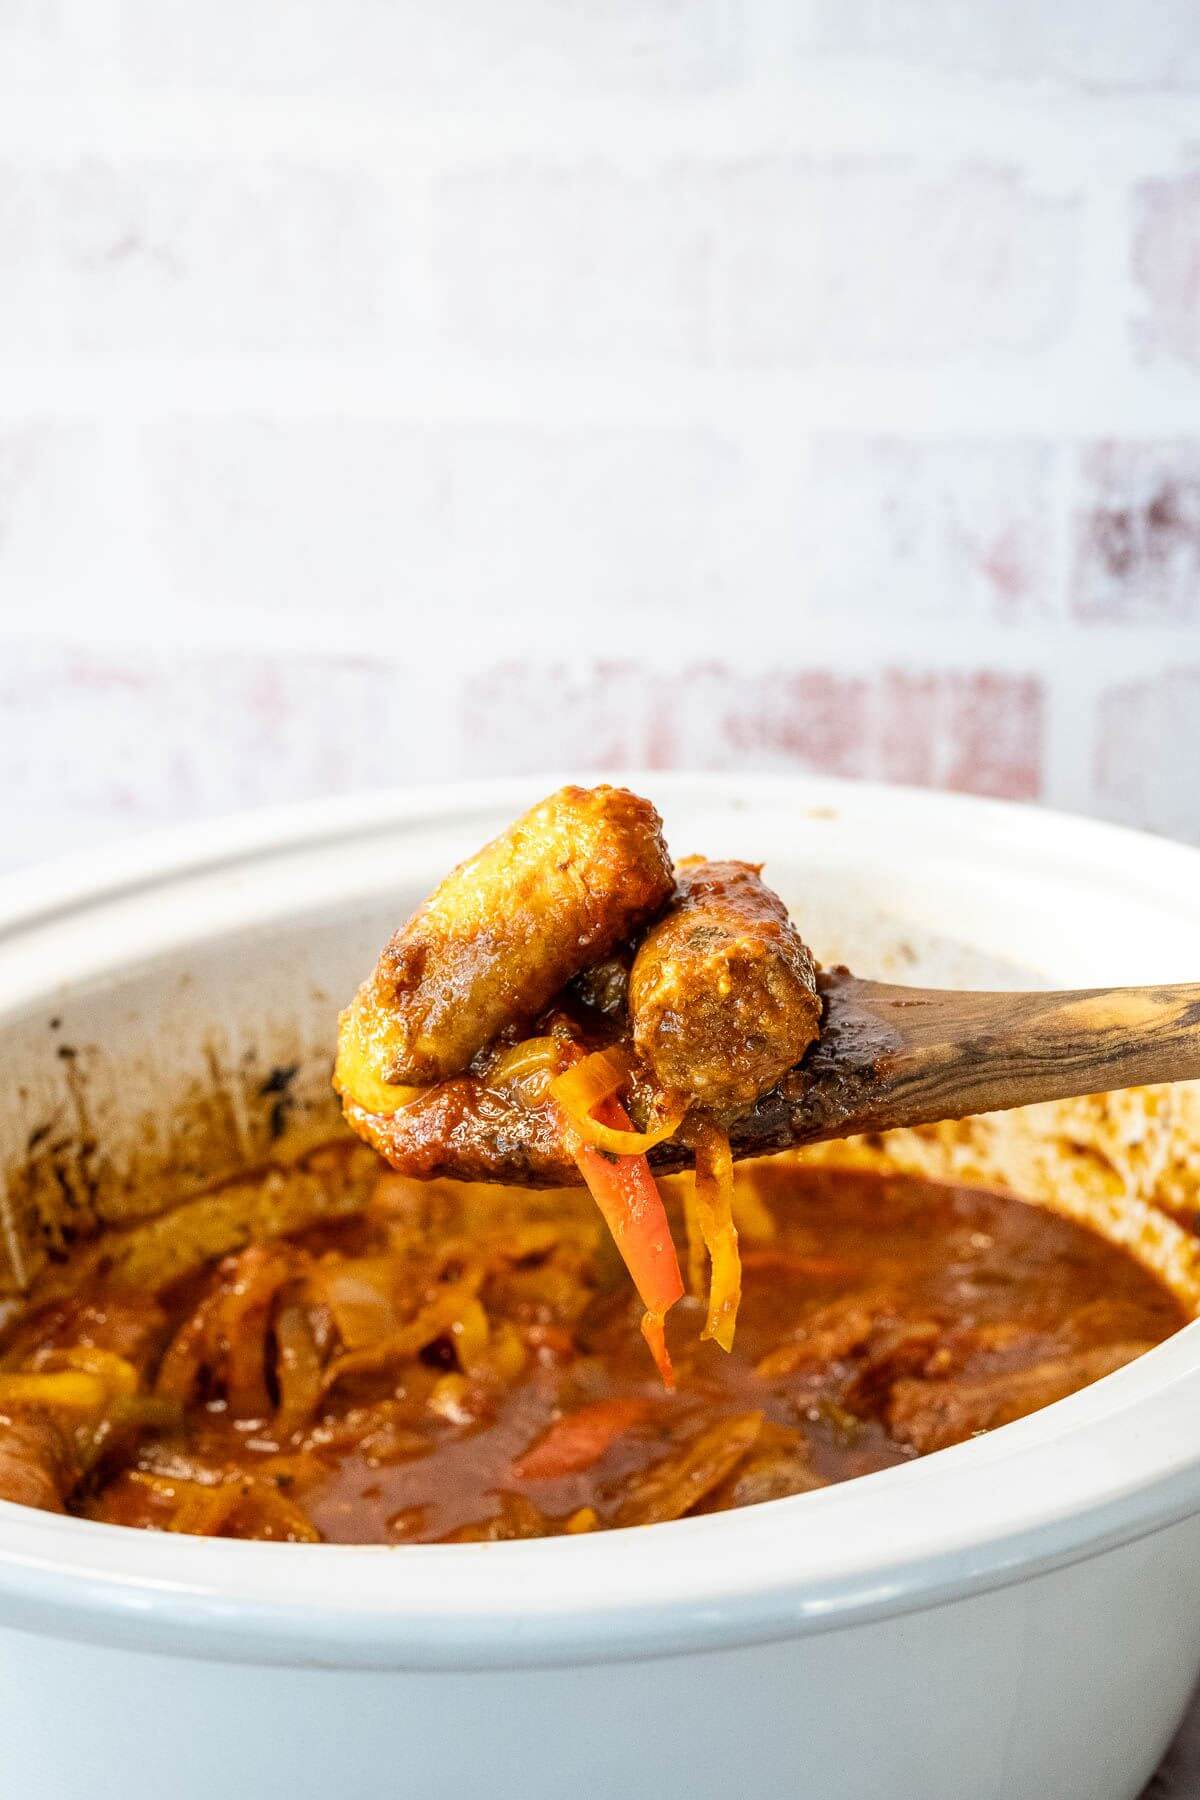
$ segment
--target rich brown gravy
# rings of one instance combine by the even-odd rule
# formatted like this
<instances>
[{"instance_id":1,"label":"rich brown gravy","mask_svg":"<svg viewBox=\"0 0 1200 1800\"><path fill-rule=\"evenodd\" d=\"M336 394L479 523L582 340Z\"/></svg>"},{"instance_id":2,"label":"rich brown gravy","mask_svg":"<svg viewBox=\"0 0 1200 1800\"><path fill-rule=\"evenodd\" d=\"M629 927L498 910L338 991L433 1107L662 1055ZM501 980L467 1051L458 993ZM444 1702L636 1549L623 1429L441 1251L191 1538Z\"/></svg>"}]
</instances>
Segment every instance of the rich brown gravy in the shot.
<instances>
[{"instance_id":1,"label":"rich brown gravy","mask_svg":"<svg viewBox=\"0 0 1200 1800\"><path fill-rule=\"evenodd\" d=\"M530 1536L639 1523L753 1503L873 1472L994 1427L1087 1384L1169 1335L1186 1321L1180 1303L1130 1256L1085 1228L1015 1199L903 1177L806 1169L774 1162L748 1174L761 1216L742 1213L744 1293L732 1355L699 1340L703 1306L686 1299L668 1319L678 1389L664 1392L638 1330L640 1307L595 1218L577 1203L559 1235L551 1219L519 1236L511 1194L502 1220L478 1194L462 1213L443 1184L440 1221L413 1211L412 1186L386 1174L366 1215L299 1235L290 1274L247 1318L264 1416L233 1418L219 1328L199 1354L181 1421L103 1443L66 1499L69 1510L120 1524L277 1537L316 1534L329 1542L389 1542ZM141 1385L152 1392L163 1349L220 1281L236 1289L239 1269L229 1260L159 1298L164 1311L98 1287L21 1325L9 1346L6 1368L39 1366L49 1345L110 1341L142 1304L148 1322ZM465 1296L459 1319L330 1383L329 1363L346 1349L335 1320L315 1294L346 1257L388 1291L400 1329L450 1285ZM306 1295L327 1388L303 1425L280 1433L277 1319L289 1296ZM214 1524L179 1508L189 1492L249 1476L248 1498ZM267 1490L286 1498L282 1509L254 1503ZM358 1327L371 1345L369 1307Z\"/></svg>"}]
</instances>

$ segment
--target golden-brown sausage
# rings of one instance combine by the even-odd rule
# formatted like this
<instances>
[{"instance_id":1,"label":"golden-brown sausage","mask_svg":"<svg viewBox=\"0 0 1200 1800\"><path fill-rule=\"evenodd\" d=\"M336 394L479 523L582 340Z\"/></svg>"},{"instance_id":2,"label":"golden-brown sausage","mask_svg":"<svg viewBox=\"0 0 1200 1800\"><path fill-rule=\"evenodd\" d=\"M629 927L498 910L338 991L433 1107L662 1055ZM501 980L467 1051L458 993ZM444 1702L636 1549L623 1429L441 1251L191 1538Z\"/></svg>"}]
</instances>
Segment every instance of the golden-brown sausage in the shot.
<instances>
[{"instance_id":1,"label":"golden-brown sausage","mask_svg":"<svg viewBox=\"0 0 1200 1800\"><path fill-rule=\"evenodd\" d=\"M65 1509L65 1501L78 1476L75 1459L66 1435L54 1419L41 1409L13 1410L0 1414L0 1498L38 1509L62 1513Z\"/></svg>"},{"instance_id":2,"label":"golden-brown sausage","mask_svg":"<svg viewBox=\"0 0 1200 1800\"><path fill-rule=\"evenodd\" d=\"M791 924L781 899L761 881L757 865L691 859L680 866L677 900L641 943L630 977L629 1006L636 1048L662 1086L718 1113L752 1103L796 1063L819 1032L821 1011L813 959Z\"/></svg>"},{"instance_id":3,"label":"golden-brown sausage","mask_svg":"<svg viewBox=\"0 0 1200 1800\"><path fill-rule=\"evenodd\" d=\"M372 1110L371 1082L421 1085L458 1074L506 1025L536 1016L572 976L601 959L663 906L673 891L673 874L658 814L650 803L621 788L569 786L550 796L448 876L386 946L375 969L340 1022L338 1083L343 1094Z\"/></svg>"}]
</instances>

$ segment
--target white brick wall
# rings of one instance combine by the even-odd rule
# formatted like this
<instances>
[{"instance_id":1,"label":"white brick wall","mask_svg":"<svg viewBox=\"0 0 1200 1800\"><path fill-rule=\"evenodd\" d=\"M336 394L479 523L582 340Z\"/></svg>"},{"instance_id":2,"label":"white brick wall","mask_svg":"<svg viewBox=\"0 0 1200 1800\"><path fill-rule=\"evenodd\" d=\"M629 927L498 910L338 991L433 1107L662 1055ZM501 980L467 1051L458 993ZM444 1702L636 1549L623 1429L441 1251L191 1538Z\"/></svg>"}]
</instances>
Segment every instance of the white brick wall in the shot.
<instances>
[{"instance_id":1,"label":"white brick wall","mask_svg":"<svg viewBox=\"0 0 1200 1800\"><path fill-rule=\"evenodd\" d=\"M990 77L1053 78L1099 90L1200 88L1200 46L1197 41L1195 9L1190 0L1092 0L1087 4L1048 4L1040 0L920 0L915 4L884 0L798 0L796 42L798 56L872 54L890 58L899 66L915 64L970 71Z\"/></svg>"},{"instance_id":2,"label":"white brick wall","mask_svg":"<svg viewBox=\"0 0 1200 1800\"><path fill-rule=\"evenodd\" d=\"M120 40L129 78L142 88L200 87L252 93L399 95L418 101L510 89L602 93L709 90L738 80L741 52L737 0L512 0L488 7L477 0L390 0L340 0L335 14L325 0L248 0L196 6L189 0L119 0Z\"/></svg>"},{"instance_id":3,"label":"white brick wall","mask_svg":"<svg viewBox=\"0 0 1200 1800\"><path fill-rule=\"evenodd\" d=\"M228 353L371 350L393 344L408 330L416 288L414 220L403 172L385 177L283 156L248 163L220 155L179 159L155 155L85 156L47 163L10 157L0 170L0 329L9 354L157 354L171 358Z\"/></svg>"},{"instance_id":4,"label":"white brick wall","mask_svg":"<svg viewBox=\"0 0 1200 1800\"><path fill-rule=\"evenodd\" d=\"M0 864L201 812L399 780L567 764L819 768L1045 799L1200 839L1200 12L1190 0L930 0L886 7L871 0L344 0L0 0Z\"/></svg>"},{"instance_id":5,"label":"white brick wall","mask_svg":"<svg viewBox=\"0 0 1200 1800\"><path fill-rule=\"evenodd\" d=\"M823 605L841 608L864 623L883 624L897 617L914 623L936 619L949 631L993 623L1008 626L1051 618L1055 609L1057 575L1055 498L1060 456L1057 446L1035 439L952 436L928 439L823 433L808 440L797 457L790 511L796 522L798 557Z\"/></svg>"},{"instance_id":6,"label":"white brick wall","mask_svg":"<svg viewBox=\"0 0 1200 1800\"><path fill-rule=\"evenodd\" d=\"M1140 306L1133 341L1147 358L1175 359L1200 367L1200 172L1178 176L1158 177L1139 183L1134 195L1133 268Z\"/></svg>"},{"instance_id":7,"label":"white brick wall","mask_svg":"<svg viewBox=\"0 0 1200 1800\"><path fill-rule=\"evenodd\" d=\"M143 429L139 450L162 586L191 610L254 608L284 621L303 609L319 628L337 613L383 656L425 653L433 624L468 637L482 611L482 628L506 639L515 626L532 646L547 608L595 621L602 650L608 626L632 634L646 611L664 616L685 605L734 599L739 587L735 544L742 477L737 453L715 436L660 427L646 430L517 426L417 426L373 419L257 419L175 419ZM247 594L246 565L255 571L253 594Z\"/></svg>"},{"instance_id":8,"label":"white brick wall","mask_svg":"<svg viewBox=\"0 0 1200 1800\"><path fill-rule=\"evenodd\" d=\"M714 220L714 306L719 354L733 364L820 365L830 360L945 363L964 356L1035 350L1060 342L1070 327L1078 267L1078 200L1038 193L1013 166L987 166L968 159L922 164L912 159L840 156L827 159L780 159L733 167L717 181L712 170L692 173L693 204Z\"/></svg>"}]
</instances>

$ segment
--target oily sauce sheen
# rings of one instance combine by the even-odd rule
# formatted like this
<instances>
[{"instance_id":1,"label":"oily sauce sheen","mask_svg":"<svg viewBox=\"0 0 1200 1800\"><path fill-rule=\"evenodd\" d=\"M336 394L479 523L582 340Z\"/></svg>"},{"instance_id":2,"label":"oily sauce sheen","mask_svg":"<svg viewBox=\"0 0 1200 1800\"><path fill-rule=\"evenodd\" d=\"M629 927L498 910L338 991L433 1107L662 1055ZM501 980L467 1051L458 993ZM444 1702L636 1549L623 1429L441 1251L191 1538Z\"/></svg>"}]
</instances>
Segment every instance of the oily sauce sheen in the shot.
<instances>
[{"instance_id":1,"label":"oily sauce sheen","mask_svg":"<svg viewBox=\"0 0 1200 1800\"><path fill-rule=\"evenodd\" d=\"M119 1524L230 1535L386 1543L513 1538L619 1527L750 1504L867 1474L1004 1424L1117 1368L1185 1323L1180 1303L1131 1257L1085 1228L1015 1199L898 1176L815 1170L775 1161L739 1176L744 1292L732 1354L699 1339L700 1301L681 1302L668 1323L678 1389L664 1392L639 1331L640 1307L595 1216L580 1195L531 1196L442 1183L426 1188L382 1172L365 1212L212 1264L158 1297L127 1295L101 1284L20 1324L3 1359L6 1370L52 1367L66 1345L124 1344L162 1414L79 1452L62 1499L67 1510Z\"/></svg>"}]
</instances>

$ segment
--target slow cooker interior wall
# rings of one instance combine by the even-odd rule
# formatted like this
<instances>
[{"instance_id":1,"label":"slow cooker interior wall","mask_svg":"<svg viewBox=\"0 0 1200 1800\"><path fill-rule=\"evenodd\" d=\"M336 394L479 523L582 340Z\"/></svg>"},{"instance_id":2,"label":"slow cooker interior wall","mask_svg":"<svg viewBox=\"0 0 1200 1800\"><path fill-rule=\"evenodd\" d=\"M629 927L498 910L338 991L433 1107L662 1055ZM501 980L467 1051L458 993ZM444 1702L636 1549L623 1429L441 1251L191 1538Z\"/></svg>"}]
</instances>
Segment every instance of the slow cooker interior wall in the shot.
<instances>
[{"instance_id":1,"label":"slow cooker interior wall","mask_svg":"<svg viewBox=\"0 0 1200 1800\"><path fill-rule=\"evenodd\" d=\"M146 964L119 978L70 992L10 1023L3 1033L5 1062L20 1074L0 1103L0 1156L4 1196L0 1291L25 1288L43 1262L105 1227L122 1226L160 1212L220 1180L338 1131L339 1113L328 1081L337 1008L379 943L379 919L301 921L288 931L249 931Z\"/></svg>"}]
</instances>

